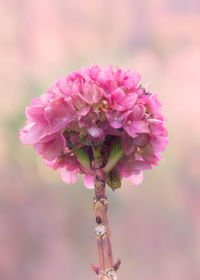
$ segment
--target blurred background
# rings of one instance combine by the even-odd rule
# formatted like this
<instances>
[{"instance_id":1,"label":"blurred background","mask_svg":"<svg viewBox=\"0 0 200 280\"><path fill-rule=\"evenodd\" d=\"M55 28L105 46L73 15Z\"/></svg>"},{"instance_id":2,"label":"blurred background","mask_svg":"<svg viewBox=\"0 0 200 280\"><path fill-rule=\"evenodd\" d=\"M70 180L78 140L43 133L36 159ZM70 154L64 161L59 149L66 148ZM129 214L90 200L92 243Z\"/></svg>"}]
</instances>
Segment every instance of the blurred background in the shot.
<instances>
[{"instance_id":1,"label":"blurred background","mask_svg":"<svg viewBox=\"0 0 200 280\"><path fill-rule=\"evenodd\" d=\"M163 113L168 118L169 144L160 165L145 174L143 185L135 186L124 180L122 188L114 193L109 188L107 192L109 201L109 216L112 233L113 253L115 260L120 257L122 261L121 267L118 273L119 279L156 280L200 280L200 272L200 116L200 0L194 0L84 0L36 0L32 1L20 0L0 0L0 7L0 183L0 280L32 280L97 279L90 267L91 263L98 264L96 242L94 232L93 191L84 188L81 176L75 185L67 185L61 181L58 172L50 170L36 154L31 146L23 146L18 139L18 130L24 126L25 119L24 110L32 98L41 95L59 76L65 76L81 67L96 63L104 67L110 64L136 69L142 76L142 84L152 83L151 90L158 92L159 98L163 104Z\"/></svg>"}]
</instances>

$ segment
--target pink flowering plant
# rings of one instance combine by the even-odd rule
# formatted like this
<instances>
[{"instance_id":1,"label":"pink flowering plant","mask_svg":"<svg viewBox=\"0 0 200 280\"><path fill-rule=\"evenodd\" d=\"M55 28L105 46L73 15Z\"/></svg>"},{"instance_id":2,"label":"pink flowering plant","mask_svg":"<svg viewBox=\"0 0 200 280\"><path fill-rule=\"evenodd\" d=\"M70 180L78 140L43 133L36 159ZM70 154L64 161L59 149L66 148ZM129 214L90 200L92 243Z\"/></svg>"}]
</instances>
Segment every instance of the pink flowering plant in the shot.
<instances>
[{"instance_id":1,"label":"pink flowering plant","mask_svg":"<svg viewBox=\"0 0 200 280\"><path fill-rule=\"evenodd\" d=\"M33 98L30 106L26 108L26 115L27 119L25 127L20 132L19 137L23 144L33 145L37 153L41 155L45 163L54 170L59 169L63 181L67 183L74 183L79 173L84 175L84 182L87 188L95 188L95 202L101 202L103 212L97 214L95 210L97 228L104 225L107 231L101 237L99 232L96 239L103 238L108 241L108 248L99 249L100 267L93 266L96 273L100 275L101 279L116 279L115 271L119 265L113 265L111 259L109 264L102 264L102 252L111 254L111 249L106 218L106 208L105 183L114 190L120 187L122 178L127 178L136 184L141 183L143 178L143 170L147 170L158 164L161 158L160 153L164 151L167 144L167 131L164 126L164 118L161 112L161 106L156 94L152 94L140 84L141 75L131 70L126 71L119 67L114 71L112 65L103 70L96 64L88 68L84 68L72 73L65 78L58 79L52 87L44 94L37 98ZM97 217L100 217L99 223Z\"/></svg>"}]
</instances>

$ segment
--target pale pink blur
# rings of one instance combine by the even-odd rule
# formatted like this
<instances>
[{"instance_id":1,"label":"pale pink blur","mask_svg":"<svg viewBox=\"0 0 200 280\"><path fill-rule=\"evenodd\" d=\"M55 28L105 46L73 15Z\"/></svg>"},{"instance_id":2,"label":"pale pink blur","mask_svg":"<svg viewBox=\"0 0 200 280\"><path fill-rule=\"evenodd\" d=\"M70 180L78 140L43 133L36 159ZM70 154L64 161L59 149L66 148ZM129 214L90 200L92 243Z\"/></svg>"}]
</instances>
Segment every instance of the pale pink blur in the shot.
<instances>
[{"instance_id":1,"label":"pale pink blur","mask_svg":"<svg viewBox=\"0 0 200 280\"><path fill-rule=\"evenodd\" d=\"M200 280L200 124L200 5L200 0L159 0L103 0L99 1L63 0L1 0L0 5L0 98L0 222L0 280L60 280L97 279L90 267L91 263L98 264L92 207L93 191L85 188L81 176L75 185L67 185L61 181L58 173L49 169L35 153L32 147L22 145L18 139L18 130L25 124L24 110L32 98L41 95L60 76L64 76L81 67L96 63L104 67L110 64L118 65L126 69L132 68L141 73L143 85L151 83L150 91L156 91L163 105L163 113L168 120L169 145L159 166L150 171L145 172L143 185L134 186L124 180L122 188L114 193L108 189L110 225L111 223L114 258L121 257L122 263L118 274L120 279L155 280Z\"/></svg>"}]
</instances>

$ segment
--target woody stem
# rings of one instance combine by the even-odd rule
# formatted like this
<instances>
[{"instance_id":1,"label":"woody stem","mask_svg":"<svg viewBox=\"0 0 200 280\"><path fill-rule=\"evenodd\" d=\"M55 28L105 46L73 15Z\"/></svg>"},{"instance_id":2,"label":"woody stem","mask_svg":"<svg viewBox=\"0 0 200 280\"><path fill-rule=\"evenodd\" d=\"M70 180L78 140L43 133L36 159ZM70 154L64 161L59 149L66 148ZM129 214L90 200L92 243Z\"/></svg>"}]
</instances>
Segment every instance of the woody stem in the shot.
<instances>
[{"instance_id":1,"label":"woody stem","mask_svg":"<svg viewBox=\"0 0 200 280\"><path fill-rule=\"evenodd\" d=\"M96 221L95 231L98 249L99 267L92 266L97 274L99 274L99 280L108 280L113 279L113 280L117 279L116 276L115 270L117 270L120 264L119 260L116 265L113 265L113 261L111 244L110 237L111 233L109 227L107 212L107 197L105 193L105 174L102 170L102 161L100 157L99 157L94 160L95 178L94 182L95 188L94 206L94 210Z\"/></svg>"}]
</instances>

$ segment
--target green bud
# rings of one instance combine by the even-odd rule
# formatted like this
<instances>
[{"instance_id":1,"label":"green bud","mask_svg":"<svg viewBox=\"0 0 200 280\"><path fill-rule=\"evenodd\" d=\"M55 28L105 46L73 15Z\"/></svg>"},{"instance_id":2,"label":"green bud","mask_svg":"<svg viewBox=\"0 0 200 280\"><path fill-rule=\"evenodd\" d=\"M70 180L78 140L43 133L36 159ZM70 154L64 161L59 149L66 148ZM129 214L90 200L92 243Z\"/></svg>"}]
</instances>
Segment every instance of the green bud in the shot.
<instances>
[{"instance_id":1,"label":"green bud","mask_svg":"<svg viewBox=\"0 0 200 280\"><path fill-rule=\"evenodd\" d=\"M108 160L103 170L105 173L109 173L115 166L121 158L125 155L123 151L121 141L121 137L117 137L114 144L113 145L111 151L109 155Z\"/></svg>"},{"instance_id":2,"label":"green bud","mask_svg":"<svg viewBox=\"0 0 200 280\"><path fill-rule=\"evenodd\" d=\"M121 187L121 180L119 172L115 169L114 168L111 172L106 175L106 184L111 187L113 191L116 189Z\"/></svg>"},{"instance_id":3,"label":"green bud","mask_svg":"<svg viewBox=\"0 0 200 280\"><path fill-rule=\"evenodd\" d=\"M90 172L91 170L91 162L88 154L84 148L82 147L80 148L74 149L74 152L77 158L84 169Z\"/></svg>"}]
</instances>

